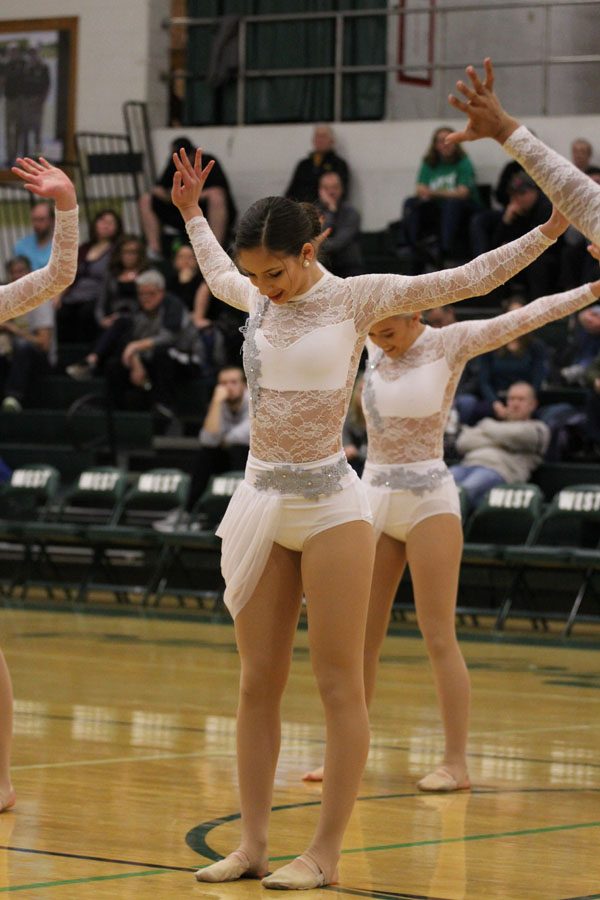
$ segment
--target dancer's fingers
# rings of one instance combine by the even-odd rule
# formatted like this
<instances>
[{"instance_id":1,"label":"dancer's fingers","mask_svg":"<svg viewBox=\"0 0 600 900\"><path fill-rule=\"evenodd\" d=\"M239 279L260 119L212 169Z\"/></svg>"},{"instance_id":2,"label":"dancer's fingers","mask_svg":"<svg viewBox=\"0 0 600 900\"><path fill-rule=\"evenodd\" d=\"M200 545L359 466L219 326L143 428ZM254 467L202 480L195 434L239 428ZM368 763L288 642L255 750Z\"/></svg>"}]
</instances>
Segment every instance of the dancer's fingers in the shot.
<instances>
[{"instance_id":1,"label":"dancer's fingers","mask_svg":"<svg viewBox=\"0 0 600 900\"><path fill-rule=\"evenodd\" d=\"M492 61L488 56L484 60L484 70L485 72L484 87L490 91L493 91L493 88L495 79Z\"/></svg>"},{"instance_id":2,"label":"dancer's fingers","mask_svg":"<svg viewBox=\"0 0 600 900\"><path fill-rule=\"evenodd\" d=\"M481 93L484 87L474 67L470 65L466 68L466 72L476 93Z\"/></svg>"}]
</instances>

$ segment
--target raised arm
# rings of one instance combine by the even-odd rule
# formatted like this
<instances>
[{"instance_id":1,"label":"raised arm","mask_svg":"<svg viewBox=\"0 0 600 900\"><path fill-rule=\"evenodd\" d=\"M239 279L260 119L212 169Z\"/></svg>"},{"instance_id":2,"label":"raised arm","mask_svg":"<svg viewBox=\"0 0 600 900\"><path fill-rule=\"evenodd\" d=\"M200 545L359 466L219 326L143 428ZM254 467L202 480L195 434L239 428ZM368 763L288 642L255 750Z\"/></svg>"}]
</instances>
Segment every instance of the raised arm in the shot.
<instances>
[{"instance_id":1,"label":"raised arm","mask_svg":"<svg viewBox=\"0 0 600 900\"><path fill-rule=\"evenodd\" d=\"M214 296L239 309L248 311L253 290L248 279L240 274L231 259L223 249L210 228L198 203L205 183L215 161L210 161L203 169L201 150L197 150L193 165L188 158L184 149L172 155L176 168L171 195L172 201L179 210L185 223L200 269L211 292Z\"/></svg>"},{"instance_id":2,"label":"raised arm","mask_svg":"<svg viewBox=\"0 0 600 900\"><path fill-rule=\"evenodd\" d=\"M61 292L73 282L76 272L79 237L78 226L78 212L75 188L65 173L42 158L38 161L28 158L19 158L12 170L24 183L26 189L44 198L55 200L56 220L50 259L46 266L28 274L17 281L0 287L0 323L24 313Z\"/></svg>"},{"instance_id":3,"label":"raised arm","mask_svg":"<svg viewBox=\"0 0 600 900\"><path fill-rule=\"evenodd\" d=\"M548 147L505 111L494 91L494 74L490 58L484 61L485 78L481 80L472 66L467 67L466 71L471 83L470 87L462 81L457 82L457 89L465 99L450 95L449 104L467 114L468 120L465 130L448 135L447 141L454 143L488 137L495 139L521 164L560 211L593 243L600 244L600 186L578 169L564 157Z\"/></svg>"},{"instance_id":4,"label":"raised arm","mask_svg":"<svg viewBox=\"0 0 600 900\"><path fill-rule=\"evenodd\" d=\"M549 322L563 318L598 300L600 296L600 280L561 293L542 297L519 308L489 319L466 321L447 326L442 331L447 360L451 368L464 365L469 359L496 349L521 336L541 327Z\"/></svg>"},{"instance_id":5,"label":"raised arm","mask_svg":"<svg viewBox=\"0 0 600 900\"><path fill-rule=\"evenodd\" d=\"M348 279L355 294L355 320L358 331L367 330L375 322L392 315L412 312L449 304L471 297L484 295L504 283L532 262L563 233L567 226L566 220L554 210L551 217L547 222L516 240L479 256L465 265L428 274L415 276L391 275L369 275Z\"/></svg>"}]
</instances>

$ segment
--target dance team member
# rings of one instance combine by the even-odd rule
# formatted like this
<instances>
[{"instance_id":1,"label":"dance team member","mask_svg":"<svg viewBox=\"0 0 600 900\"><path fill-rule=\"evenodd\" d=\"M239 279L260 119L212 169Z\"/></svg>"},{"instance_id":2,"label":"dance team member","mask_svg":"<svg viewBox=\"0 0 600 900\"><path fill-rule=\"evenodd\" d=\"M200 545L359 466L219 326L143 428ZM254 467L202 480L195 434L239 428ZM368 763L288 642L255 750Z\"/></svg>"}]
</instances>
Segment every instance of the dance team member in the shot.
<instances>
[{"instance_id":1,"label":"dance team member","mask_svg":"<svg viewBox=\"0 0 600 900\"><path fill-rule=\"evenodd\" d=\"M363 389L363 406L367 423L368 453L363 475L373 514L377 545L366 633L364 664L366 701L369 707L373 697L380 652L387 630L391 608L407 562L410 569L417 619L431 663L445 737L445 750L442 764L417 783L422 791L452 791L470 788L466 757L470 698L469 676L455 633L455 611L463 540L458 490L443 458L444 428L464 366L471 358L495 349L543 325L577 311L600 298L600 280L564 293L545 297L492 319L461 322L437 329L421 323L418 314L390 317L372 326L369 333L369 354ZM306 780L321 780L322 768L306 775Z\"/></svg>"},{"instance_id":2,"label":"dance team member","mask_svg":"<svg viewBox=\"0 0 600 900\"><path fill-rule=\"evenodd\" d=\"M317 264L315 246L321 228L315 208L276 196L259 200L245 213L236 234L236 256L242 275L214 237L197 203L209 170L197 152L193 165L183 151L173 157L177 167L171 198L182 214L204 278L215 296L251 314L245 329L244 359L251 404L251 444L245 478L234 495L217 533L223 538L222 567L226 585L225 601L234 618L241 668L237 731L242 837L240 847L221 861L198 871L198 880L216 882L266 875L268 862L267 833L280 740L280 701L287 680L303 591L307 600L311 657L325 711L327 737L322 805L316 831L305 854L262 880L268 888L309 889L336 881L341 842L356 797L368 751L369 729L363 682L364 639L374 554L374 537L366 491L342 454L342 428L364 340L375 322L396 313L414 311L488 292L535 259L560 231L550 223L461 267L421 276L375 275L338 279Z\"/></svg>"},{"instance_id":3,"label":"dance team member","mask_svg":"<svg viewBox=\"0 0 600 900\"><path fill-rule=\"evenodd\" d=\"M31 192L45 198L54 200L56 207L56 220L50 259L45 267L27 274L18 280L6 285L0 285L0 323L22 314L61 292L72 283L76 273L79 237L77 200L74 186L65 174L42 158L37 162L29 158L19 159L11 171L23 180L25 187ZM10 775L10 756L12 740L13 700L12 684L4 656L0 649L0 812L15 806L16 798Z\"/></svg>"},{"instance_id":4,"label":"dance team member","mask_svg":"<svg viewBox=\"0 0 600 900\"><path fill-rule=\"evenodd\" d=\"M485 137L493 138L522 165L552 202L596 247L592 255L600 258L600 186L568 160L547 146L504 110L494 91L494 74L491 60L487 57L484 61L485 77L483 83L472 66L467 67L466 71L473 87L468 86L462 81L457 82L457 88L466 100L450 95L449 103L469 116L465 130L451 133L446 140L451 143L476 140Z\"/></svg>"}]
</instances>

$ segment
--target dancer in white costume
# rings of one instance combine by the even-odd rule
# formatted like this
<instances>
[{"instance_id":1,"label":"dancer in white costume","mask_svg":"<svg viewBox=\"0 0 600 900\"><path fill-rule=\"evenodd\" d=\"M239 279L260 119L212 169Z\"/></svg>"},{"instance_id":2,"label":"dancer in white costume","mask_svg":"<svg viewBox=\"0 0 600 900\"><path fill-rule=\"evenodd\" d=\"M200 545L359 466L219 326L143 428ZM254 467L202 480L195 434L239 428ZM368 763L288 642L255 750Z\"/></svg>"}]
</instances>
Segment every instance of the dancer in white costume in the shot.
<instances>
[{"instance_id":1,"label":"dancer in white costume","mask_svg":"<svg viewBox=\"0 0 600 900\"><path fill-rule=\"evenodd\" d=\"M567 316L600 298L600 280L561 294L540 298L523 307L491 319L461 322L438 329L423 324L417 315L392 317L371 326L368 343L369 356L363 388L363 406L367 423L368 453L363 477L368 493L378 539L366 634L364 669L367 706L373 698L380 651L387 629L391 609L406 563L410 569L417 617L432 666L445 737L445 752L441 766L417 782L422 791L452 791L470 788L466 757L470 693L469 677L455 634L455 613L462 546L461 512L457 488L443 460L444 428L462 371L468 359L495 349L551 321ZM306 774L309 781L322 780L322 768Z\"/></svg>"},{"instance_id":2,"label":"dancer in white costume","mask_svg":"<svg viewBox=\"0 0 600 900\"><path fill-rule=\"evenodd\" d=\"M50 260L45 267L28 274L17 281L0 287L0 323L22 314L61 292L72 283L76 272L78 246L79 242L77 201L74 187L66 174L43 159L38 162L27 158L18 160L12 171L22 179L28 190L42 197L55 200L56 209L56 222ZM0 812L14 807L16 799L10 776L10 755L12 739L13 695L10 675L3 655L0 650Z\"/></svg>"},{"instance_id":3,"label":"dancer in white costume","mask_svg":"<svg viewBox=\"0 0 600 900\"><path fill-rule=\"evenodd\" d=\"M453 132L446 140L455 143L489 137L494 139L503 146L504 150L516 159L531 176L553 203L596 247L592 252L597 259L600 254L600 186L565 158L547 146L504 110L494 91L494 74L491 59L484 60L485 78L481 80L472 66L467 67L466 71L471 83L471 88L462 81L457 82L457 90L464 96L464 100L450 94L449 103L469 116L465 130Z\"/></svg>"},{"instance_id":4,"label":"dancer in white costume","mask_svg":"<svg viewBox=\"0 0 600 900\"><path fill-rule=\"evenodd\" d=\"M322 805L317 829L305 854L263 880L268 888L307 889L334 882L343 835L355 801L368 750L369 730L363 680L364 639L374 553L374 538L366 490L345 460L341 440L342 427L363 343L372 324L392 314L419 310L489 291L530 262L563 231L553 219L527 235L459 268L422 276L376 275L340 279L323 270L316 261L315 244L320 228L315 209L277 196L258 201L244 214L236 235L237 261L247 276L241 274L214 238L197 204L210 164L203 169L200 153L191 164L183 151L175 159L177 170L171 197L183 216L206 282L214 295L251 314L245 332L244 360L251 401L251 445L245 480L236 491L217 533L223 538L222 567L226 584L225 600L234 618L241 670L237 731L242 834L240 847L221 861L197 872L198 880L219 882L267 873L267 832L280 738L279 705L288 675L303 589L307 600L311 657L325 711L327 737Z\"/></svg>"}]
</instances>

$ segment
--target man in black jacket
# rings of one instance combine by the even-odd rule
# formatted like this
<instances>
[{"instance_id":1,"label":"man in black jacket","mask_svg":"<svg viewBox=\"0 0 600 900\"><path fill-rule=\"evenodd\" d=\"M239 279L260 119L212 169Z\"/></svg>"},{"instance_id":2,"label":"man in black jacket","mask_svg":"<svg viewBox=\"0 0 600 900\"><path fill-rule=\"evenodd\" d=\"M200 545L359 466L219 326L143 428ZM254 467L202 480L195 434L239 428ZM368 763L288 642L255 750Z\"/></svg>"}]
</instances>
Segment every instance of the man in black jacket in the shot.
<instances>
[{"instance_id":1,"label":"man in black jacket","mask_svg":"<svg viewBox=\"0 0 600 900\"><path fill-rule=\"evenodd\" d=\"M313 144L314 150L297 164L290 183L285 192L285 197L301 202L305 201L314 203L318 200L319 178L326 172L337 172L342 182L344 195L348 193L350 175L347 163L334 152L335 137L332 130L328 125L320 124L315 126L313 134Z\"/></svg>"}]
</instances>

